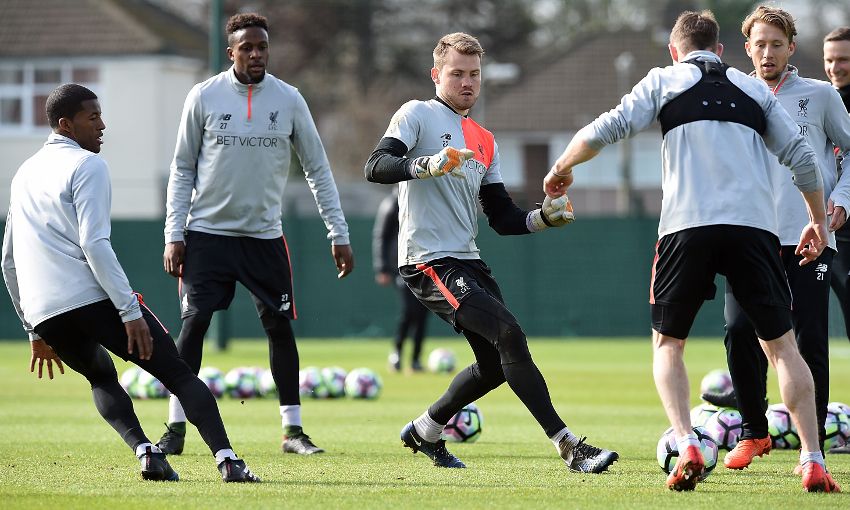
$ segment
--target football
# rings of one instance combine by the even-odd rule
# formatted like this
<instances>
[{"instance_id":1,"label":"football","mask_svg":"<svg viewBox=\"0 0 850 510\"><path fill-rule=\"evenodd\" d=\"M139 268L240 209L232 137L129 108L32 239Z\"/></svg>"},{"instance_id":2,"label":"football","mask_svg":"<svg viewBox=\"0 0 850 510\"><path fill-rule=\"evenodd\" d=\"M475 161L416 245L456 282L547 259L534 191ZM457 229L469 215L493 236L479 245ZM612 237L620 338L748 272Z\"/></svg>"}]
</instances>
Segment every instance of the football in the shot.
<instances>
[{"instance_id":1,"label":"football","mask_svg":"<svg viewBox=\"0 0 850 510\"><path fill-rule=\"evenodd\" d=\"M159 398L165 398L170 394L163 384L155 377L144 370L140 370L135 384L136 392L135 396L142 399Z\"/></svg>"},{"instance_id":2,"label":"football","mask_svg":"<svg viewBox=\"0 0 850 510\"><path fill-rule=\"evenodd\" d=\"M230 397L242 399L256 396L258 387L258 383L255 369L251 367L238 367L229 371L225 376L225 391Z\"/></svg>"},{"instance_id":3,"label":"football","mask_svg":"<svg viewBox=\"0 0 850 510\"><path fill-rule=\"evenodd\" d=\"M277 395L277 388L271 370L262 370L260 377L259 378L259 384L258 388L260 397L273 397Z\"/></svg>"},{"instance_id":4,"label":"football","mask_svg":"<svg viewBox=\"0 0 850 510\"><path fill-rule=\"evenodd\" d=\"M224 375L220 370L214 367L202 367L198 374L199 379L206 384L212 394L217 398L221 398L225 392Z\"/></svg>"},{"instance_id":5,"label":"football","mask_svg":"<svg viewBox=\"0 0 850 510\"><path fill-rule=\"evenodd\" d=\"M850 406L841 402L832 402L828 404L828 408L834 408L844 413L850 420Z\"/></svg>"},{"instance_id":6,"label":"football","mask_svg":"<svg viewBox=\"0 0 850 510\"><path fill-rule=\"evenodd\" d=\"M480 437L482 432L483 422L483 415L478 407L475 403L471 403L464 407L449 420L444 429L444 436L447 441L452 442L476 442Z\"/></svg>"},{"instance_id":7,"label":"football","mask_svg":"<svg viewBox=\"0 0 850 510\"><path fill-rule=\"evenodd\" d=\"M801 445L798 433L792 421L789 410L784 403L769 405L766 415L768 422L768 431L771 438L773 448L782 449L799 449Z\"/></svg>"},{"instance_id":8,"label":"football","mask_svg":"<svg viewBox=\"0 0 850 510\"><path fill-rule=\"evenodd\" d=\"M324 383L320 368L309 366L299 371L299 393L302 397L321 398L326 398L328 395L328 390Z\"/></svg>"},{"instance_id":9,"label":"football","mask_svg":"<svg viewBox=\"0 0 850 510\"><path fill-rule=\"evenodd\" d=\"M136 366L132 366L121 374L119 381L122 387L131 397L135 397L137 390L136 386L138 379L138 377L142 370Z\"/></svg>"},{"instance_id":10,"label":"football","mask_svg":"<svg viewBox=\"0 0 850 510\"><path fill-rule=\"evenodd\" d=\"M675 435L671 426L662 435L658 442L656 454L659 465L664 472L669 474L675 466L679 455ZM702 477L703 480L711 473L716 466L718 458L718 445L712 436L702 427L696 425L693 429L700 443L700 449L703 455L705 463L705 471Z\"/></svg>"},{"instance_id":11,"label":"football","mask_svg":"<svg viewBox=\"0 0 850 510\"><path fill-rule=\"evenodd\" d=\"M701 381L700 388L701 393L726 393L733 390L731 377L728 371L723 369L715 369L706 374Z\"/></svg>"},{"instance_id":12,"label":"football","mask_svg":"<svg viewBox=\"0 0 850 510\"><path fill-rule=\"evenodd\" d=\"M705 430L713 437L717 444L718 448L726 450L731 450L736 446L743 431L742 417L739 411L735 409L723 408L711 416L706 422L704 426Z\"/></svg>"},{"instance_id":13,"label":"football","mask_svg":"<svg viewBox=\"0 0 850 510\"><path fill-rule=\"evenodd\" d=\"M330 398L340 398L345 396L345 381L347 373L344 369L334 366L336 367L327 367L322 369L321 373L324 384L327 389L327 396Z\"/></svg>"},{"instance_id":14,"label":"football","mask_svg":"<svg viewBox=\"0 0 850 510\"><path fill-rule=\"evenodd\" d=\"M350 397L361 399L373 399L378 397L382 388L382 382L379 376L375 372L368 368L357 368L350 371L345 379L345 394Z\"/></svg>"},{"instance_id":15,"label":"football","mask_svg":"<svg viewBox=\"0 0 850 510\"><path fill-rule=\"evenodd\" d=\"M690 410L690 417L692 426L704 426L709 418L720 410L718 407L707 403L703 403Z\"/></svg>"},{"instance_id":16,"label":"football","mask_svg":"<svg viewBox=\"0 0 850 510\"><path fill-rule=\"evenodd\" d=\"M456 358L454 354L451 350L444 348L436 348L429 355L427 364L429 371L436 373L450 373L455 370L456 362Z\"/></svg>"},{"instance_id":17,"label":"football","mask_svg":"<svg viewBox=\"0 0 850 510\"><path fill-rule=\"evenodd\" d=\"M825 433L823 446L824 450L828 450L834 447L844 446L850 436L850 420L841 407L841 403L830 403L827 409L825 425Z\"/></svg>"}]
</instances>

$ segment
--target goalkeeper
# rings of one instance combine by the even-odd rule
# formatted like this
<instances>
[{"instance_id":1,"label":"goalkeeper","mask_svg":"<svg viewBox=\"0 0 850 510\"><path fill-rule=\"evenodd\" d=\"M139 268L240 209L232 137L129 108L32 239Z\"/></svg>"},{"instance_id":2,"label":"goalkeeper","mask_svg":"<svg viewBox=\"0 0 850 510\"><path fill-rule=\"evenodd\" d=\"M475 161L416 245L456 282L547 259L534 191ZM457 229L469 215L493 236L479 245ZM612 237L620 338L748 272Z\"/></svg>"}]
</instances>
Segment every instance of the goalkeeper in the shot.
<instances>
[{"instance_id":1,"label":"goalkeeper","mask_svg":"<svg viewBox=\"0 0 850 510\"><path fill-rule=\"evenodd\" d=\"M491 227L501 235L521 235L566 225L574 220L567 195L544 201L542 208L526 212L514 204L501 179L498 148L492 134L467 117L480 92L482 47L474 37L461 33L445 35L436 45L431 77L436 86L436 97L428 101L409 101L394 115L386 132L366 164L365 173L370 182L399 185L399 218L398 269L407 286L425 306L466 336L477 361L457 374L446 392L421 415L401 430L402 444L431 458L438 467L465 468L462 462L446 450L441 434L447 421L462 408L506 382L534 416L569 467L574 471L603 473L619 456L614 452L593 447L571 433L553 407L545 381L533 361L523 331L503 301L502 294L487 265L480 258L476 243L478 198Z\"/></svg>"}]
</instances>

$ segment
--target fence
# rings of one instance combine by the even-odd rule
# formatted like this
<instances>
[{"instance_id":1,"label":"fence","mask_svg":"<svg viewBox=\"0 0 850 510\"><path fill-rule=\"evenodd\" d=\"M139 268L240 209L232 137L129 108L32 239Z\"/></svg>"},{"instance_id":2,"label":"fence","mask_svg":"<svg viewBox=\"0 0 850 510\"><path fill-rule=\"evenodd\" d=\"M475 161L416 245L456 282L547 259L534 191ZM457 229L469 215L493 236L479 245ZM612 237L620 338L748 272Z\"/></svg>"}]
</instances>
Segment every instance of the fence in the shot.
<instances>
[{"instance_id":1,"label":"fence","mask_svg":"<svg viewBox=\"0 0 850 510\"><path fill-rule=\"evenodd\" d=\"M478 242L482 257L491 267L508 304L529 336L649 336L648 282L656 237L657 219L585 218L563 229L553 229L536 235L499 237L482 220ZM295 297L299 318L293 324L298 337L363 337L392 336L398 307L395 290L375 285L371 261L371 240L372 218L349 218L356 270L344 280L337 280L324 227L319 218L292 218L284 223L295 276ZM112 243L134 289L144 294L146 302L175 334L180 326L176 281L162 271L162 223L158 221L113 221ZM233 305L226 313L227 332L234 337L264 337L250 296L240 287ZM721 336L723 332L722 300L723 282L719 277L717 299L704 304L691 335ZM0 292L0 339L23 338L21 327L6 292ZM452 329L434 316L429 323L430 335L452 335ZM841 313L833 306L830 331L837 336L844 335Z\"/></svg>"}]
</instances>

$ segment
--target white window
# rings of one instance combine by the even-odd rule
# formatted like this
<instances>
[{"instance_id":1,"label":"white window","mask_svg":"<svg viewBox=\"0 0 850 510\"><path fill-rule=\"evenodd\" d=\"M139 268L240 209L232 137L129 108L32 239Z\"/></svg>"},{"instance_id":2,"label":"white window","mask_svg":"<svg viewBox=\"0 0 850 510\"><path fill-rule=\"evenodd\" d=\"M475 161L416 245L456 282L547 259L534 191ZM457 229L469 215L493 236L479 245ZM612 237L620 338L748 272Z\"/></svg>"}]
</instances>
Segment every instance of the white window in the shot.
<instances>
[{"instance_id":1,"label":"white window","mask_svg":"<svg viewBox=\"0 0 850 510\"><path fill-rule=\"evenodd\" d=\"M99 68L97 64L62 62L19 63L0 63L0 133L9 134L26 134L41 130L48 126L45 108L45 103L48 96L58 85L65 83L78 83L98 93L99 85Z\"/></svg>"}]
</instances>

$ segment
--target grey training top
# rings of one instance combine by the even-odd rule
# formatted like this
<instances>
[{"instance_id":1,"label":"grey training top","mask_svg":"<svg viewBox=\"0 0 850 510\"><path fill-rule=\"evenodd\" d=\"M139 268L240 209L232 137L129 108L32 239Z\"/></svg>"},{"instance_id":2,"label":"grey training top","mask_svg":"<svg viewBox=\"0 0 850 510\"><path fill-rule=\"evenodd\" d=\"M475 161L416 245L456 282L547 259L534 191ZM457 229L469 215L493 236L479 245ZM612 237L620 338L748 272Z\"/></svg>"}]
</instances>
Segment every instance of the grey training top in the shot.
<instances>
[{"instance_id":1,"label":"grey training top","mask_svg":"<svg viewBox=\"0 0 850 510\"><path fill-rule=\"evenodd\" d=\"M73 140L57 134L51 134L42 149L23 163L12 180L11 197L2 252L2 272L15 309L31 339L37 338L32 328L52 317L95 302L110 299L125 322L142 317L139 304L117 259L110 242L111 187L107 163L99 156L82 148Z\"/></svg>"},{"instance_id":2,"label":"grey training top","mask_svg":"<svg viewBox=\"0 0 850 510\"><path fill-rule=\"evenodd\" d=\"M776 97L798 126L799 131L816 152L823 182L825 199L832 199L836 205L844 208L846 213L850 214L850 176L847 171L850 160L844 159L844 172L838 171L833 146L837 145L846 154L850 147L850 118L844 110L840 96L828 82L800 77L795 67L789 66L774 89ZM801 231L809 220L805 203L786 172L774 171L771 176L776 198L780 243L784 245L796 245L799 241ZM829 246L836 249L834 233L830 233ZM774 159L773 166L780 166L779 162Z\"/></svg>"},{"instance_id":3,"label":"grey training top","mask_svg":"<svg viewBox=\"0 0 850 510\"><path fill-rule=\"evenodd\" d=\"M268 73L260 83L246 85L239 82L231 68L193 87L186 98L168 184L166 209L165 242L182 241L184 229L229 236L245 236L266 239L282 236L281 216L283 196L290 166L292 147L299 158L307 181L334 245L349 244L348 227L341 208L338 193L324 149L306 103L297 89Z\"/></svg>"},{"instance_id":4,"label":"grey training top","mask_svg":"<svg viewBox=\"0 0 850 510\"><path fill-rule=\"evenodd\" d=\"M770 174L774 173L772 151L783 165L790 167L797 187L802 191L820 190L822 185L815 152L800 134L797 126L764 83L730 67L726 74L730 81L759 104L764 111L767 127L763 137L751 128L732 122L704 120L679 125L668 132L662 143L662 208L659 226L659 237L685 229L708 225L725 224L756 227L778 235L778 225ZM575 135L596 149L634 135L650 126L666 103L689 89L701 79L702 73L695 65L683 62L692 59L721 61L718 56L708 51L693 51L683 58L682 62L663 68L654 68L625 96L616 108L601 115Z\"/></svg>"}]
</instances>

